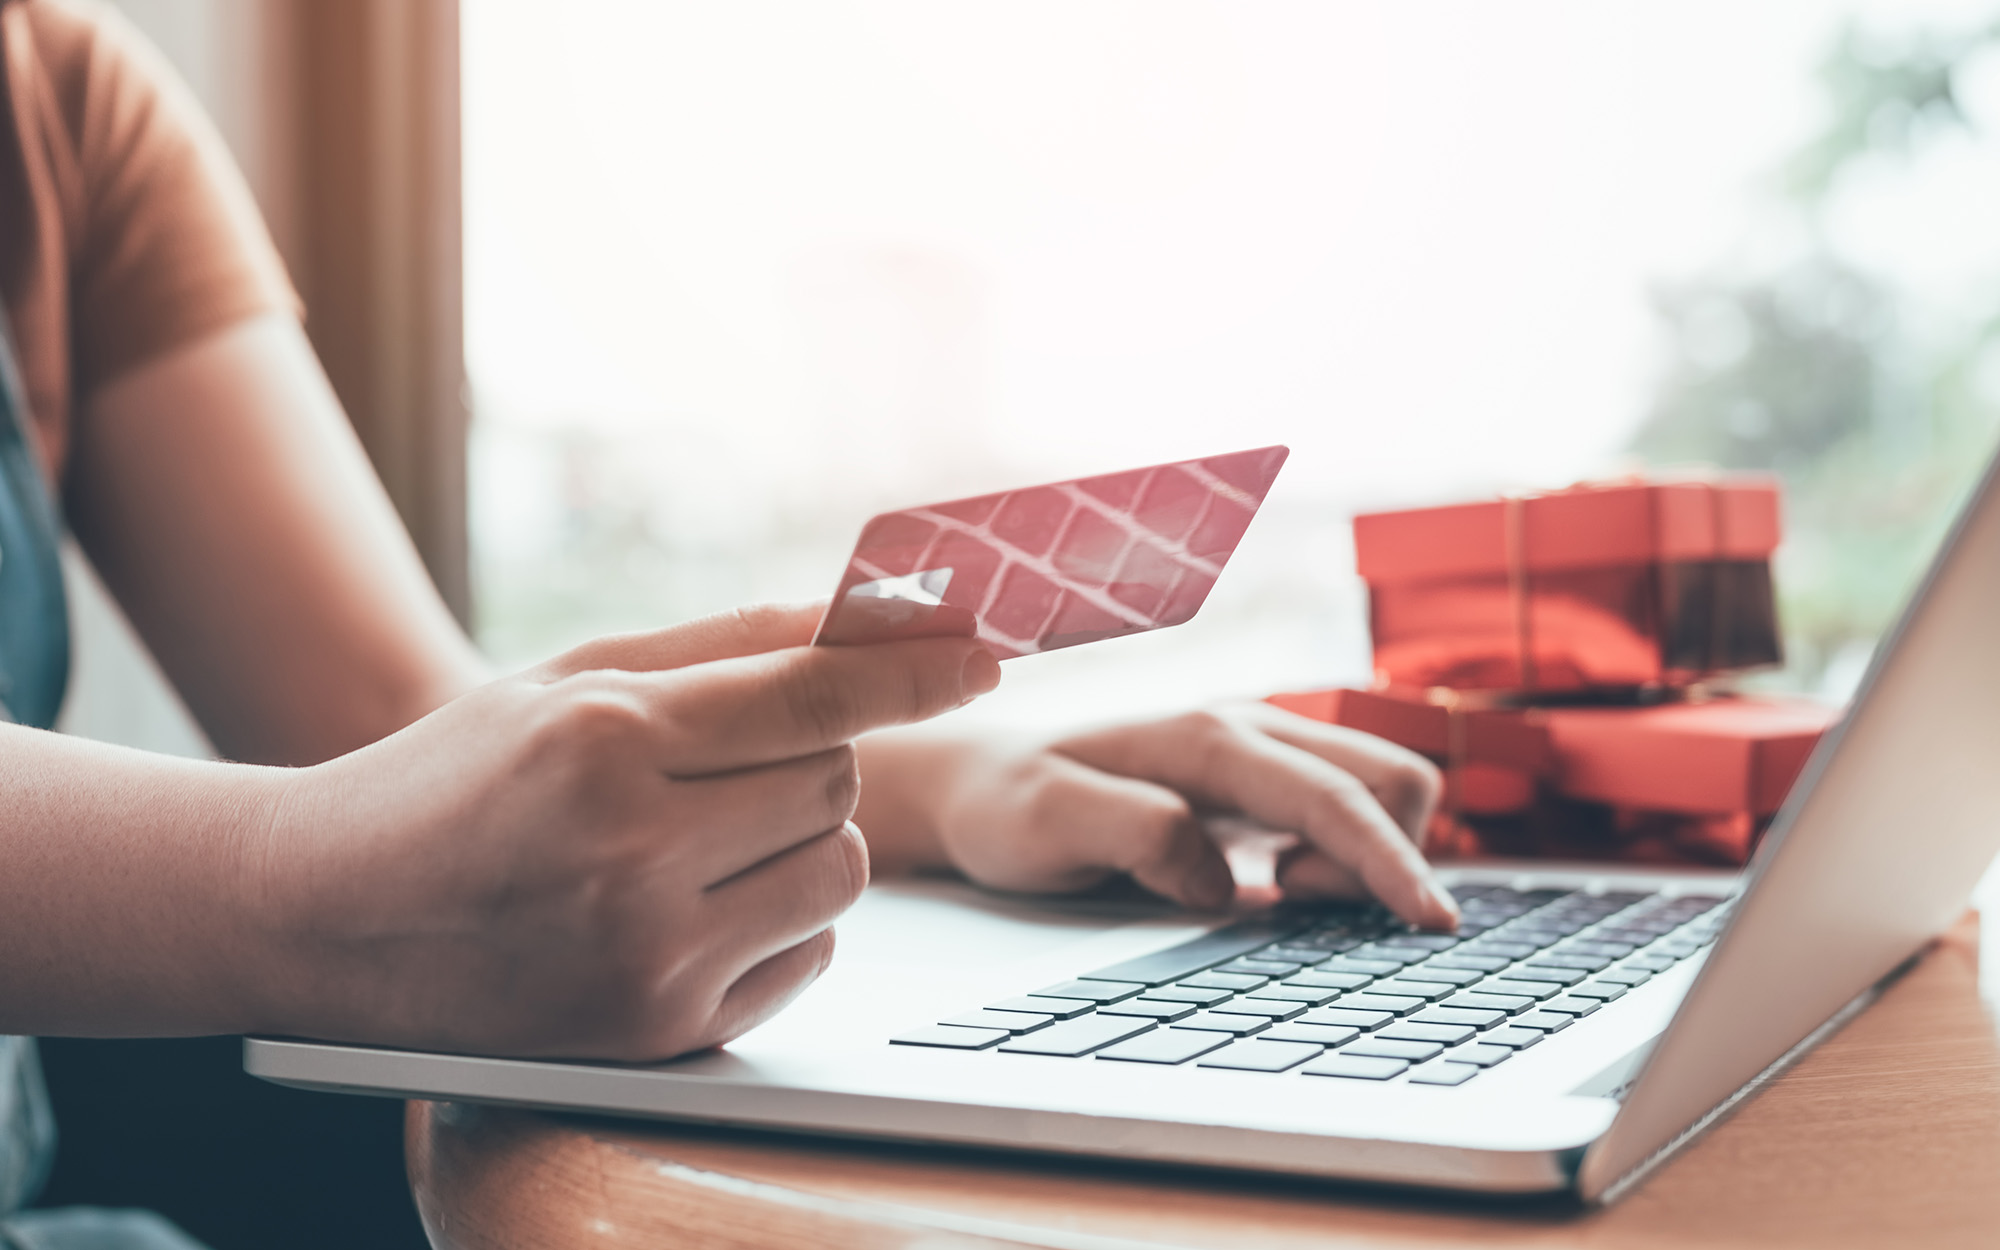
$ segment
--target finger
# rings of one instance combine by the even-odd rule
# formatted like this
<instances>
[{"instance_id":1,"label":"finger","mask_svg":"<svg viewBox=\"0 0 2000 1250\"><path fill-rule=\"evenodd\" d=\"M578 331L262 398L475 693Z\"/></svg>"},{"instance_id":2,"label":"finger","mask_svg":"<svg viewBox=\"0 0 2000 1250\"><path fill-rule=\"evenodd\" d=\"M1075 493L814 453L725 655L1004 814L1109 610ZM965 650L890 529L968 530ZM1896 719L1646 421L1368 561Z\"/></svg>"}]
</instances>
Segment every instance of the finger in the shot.
<instances>
[{"instance_id":1,"label":"finger","mask_svg":"<svg viewBox=\"0 0 2000 1250\"><path fill-rule=\"evenodd\" d=\"M845 745L814 755L692 781L668 782L677 787L674 820L704 831L688 869L705 889L845 823L853 816L861 787L854 747Z\"/></svg>"},{"instance_id":2,"label":"finger","mask_svg":"<svg viewBox=\"0 0 2000 1250\"><path fill-rule=\"evenodd\" d=\"M713 921L718 938L713 957L719 970L732 982L750 968L828 928L859 897L869 878L866 844L858 828L850 822L797 845L705 890L701 908Z\"/></svg>"},{"instance_id":3,"label":"finger","mask_svg":"<svg viewBox=\"0 0 2000 1250\"><path fill-rule=\"evenodd\" d=\"M1366 732L1314 720L1267 704L1257 703L1236 710L1247 722L1276 739L1312 753L1349 772L1366 785L1415 843L1421 844L1444 787L1438 768L1418 753Z\"/></svg>"},{"instance_id":4,"label":"finger","mask_svg":"<svg viewBox=\"0 0 2000 1250\"><path fill-rule=\"evenodd\" d=\"M1358 899L1368 897L1368 887L1356 872L1309 844L1302 844L1281 855L1276 866L1275 879L1280 889L1287 897L1306 898Z\"/></svg>"},{"instance_id":5,"label":"finger","mask_svg":"<svg viewBox=\"0 0 2000 1250\"><path fill-rule=\"evenodd\" d=\"M825 606L824 600L804 603L751 605L712 615L668 628L599 637L566 652L534 671L544 681L595 669L616 669L639 672L665 670L808 644Z\"/></svg>"},{"instance_id":6,"label":"finger","mask_svg":"<svg viewBox=\"0 0 2000 1250\"><path fill-rule=\"evenodd\" d=\"M1446 928L1457 925L1456 905L1437 883L1413 843L1359 778L1314 753L1289 745L1230 718L1207 712L1107 731L1068 740L1059 749L1107 771L1156 781L1195 798L1242 811L1274 827L1299 831L1312 845L1357 871L1376 897L1403 918L1427 927Z\"/></svg>"},{"instance_id":7,"label":"finger","mask_svg":"<svg viewBox=\"0 0 2000 1250\"><path fill-rule=\"evenodd\" d=\"M1187 801L1170 789L1145 781L1106 773L1058 756L1051 765L1056 771L1038 808L1037 839L1058 848L1064 857L1085 867L1123 871L1145 888L1190 908L1209 910L1223 906L1234 896L1234 881L1224 856L1202 829Z\"/></svg>"},{"instance_id":8,"label":"finger","mask_svg":"<svg viewBox=\"0 0 2000 1250\"><path fill-rule=\"evenodd\" d=\"M852 647L803 647L718 661L655 674L584 674L642 702L657 734L659 766L672 777L702 776L816 753L849 742L868 730L924 720L960 706L999 684L998 663L984 646L973 639L941 638Z\"/></svg>"},{"instance_id":9,"label":"finger","mask_svg":"<svg viewBox=\"0 0 2000 1250\"><path fill-rule=\"evenodd\" d=\"M749 968L725 993L714 1020L714 1036L706 1044L717 1045L738 1036L775 1015L815 981L830 965L835 948L834 929L827 928Z\"/></svg>"}]
</instances>

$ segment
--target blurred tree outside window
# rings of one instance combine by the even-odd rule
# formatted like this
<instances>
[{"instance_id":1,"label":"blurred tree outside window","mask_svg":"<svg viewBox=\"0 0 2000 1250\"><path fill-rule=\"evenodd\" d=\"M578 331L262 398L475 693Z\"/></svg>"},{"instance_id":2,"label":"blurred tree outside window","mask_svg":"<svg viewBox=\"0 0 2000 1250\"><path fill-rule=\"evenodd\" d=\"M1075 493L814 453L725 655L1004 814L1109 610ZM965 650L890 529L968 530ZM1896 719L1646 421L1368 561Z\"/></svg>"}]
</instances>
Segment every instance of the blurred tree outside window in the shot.
<instances>
[{"instance_id":1,"label":"blurred tree outside window","mask_svg":"<svg viewBox=\"0 0 2000 1250\"><path fill-rule=\"evenodd\" d=\"M1755 269L1662 288L1655 303L1672 350L1667 375L1632 448L1648 463L1699 462L1778 473L1787 487L1789 535L1779 569L1791 663L1776 683L1845 695L1896 614L1992 451L2000 419L2000 288L1974 255L1949 292L1906 289L1845 219L1861 201L1890 199L1926 165L2000 161L2000 138L1975 124L1962 97L1978 76L1987 92L2000 63L2000 19L1950 31L1845 26L1818 74L1828 114L1820 133L1781 166L1770 193L1790 229L1788 243ZM1982 214L2000 236L2000 199L1987 199ZM1906 231L1938 228L1921 216L1899 224Z\"/></svg>"}]
</instances>

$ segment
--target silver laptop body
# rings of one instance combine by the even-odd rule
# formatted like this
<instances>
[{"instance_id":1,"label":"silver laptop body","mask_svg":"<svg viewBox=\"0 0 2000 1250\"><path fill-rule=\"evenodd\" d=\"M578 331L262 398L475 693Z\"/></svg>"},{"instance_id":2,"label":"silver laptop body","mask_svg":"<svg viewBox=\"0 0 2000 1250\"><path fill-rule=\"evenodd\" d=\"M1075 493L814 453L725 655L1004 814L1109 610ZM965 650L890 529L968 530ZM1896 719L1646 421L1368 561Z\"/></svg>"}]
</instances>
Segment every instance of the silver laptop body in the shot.
<instances>
[{"instance_id":1,"label":"silver laptop body","mask_svg":"<svg viewBox=\"0 0 2000 1250\"><path fill-rule=\"evenodd\" d=\"M1307 1075L1313 1065L1263 1072L1016 1053L889 1044L889 1037L1204 937L1213 926L1142 904L1006 899L948 882L906 882L877 887L842 921L835 967L781 1015L721 1050L648 1067L499 1059L272 1039L246 1041L249 1072L290 1086L406 1097L459 1099L864 1138L926 1141L1501 1192L1575 1190L1588 1201L1609 1200L1850 1016L1959 915L2000 843L2000 477L1992 466L1897 629L1881 650L1849 718L1821 744L1750 868L1740 875L1544 864L1462 865L1442 873L1455 890L1534 899L1572 892L1572 905L1653 893L1648 909L1732 894L1710 921L1662 940L1697 949L1588 1015L1453 1087L1391 1081Z\"/></svg>"}]
</instances>

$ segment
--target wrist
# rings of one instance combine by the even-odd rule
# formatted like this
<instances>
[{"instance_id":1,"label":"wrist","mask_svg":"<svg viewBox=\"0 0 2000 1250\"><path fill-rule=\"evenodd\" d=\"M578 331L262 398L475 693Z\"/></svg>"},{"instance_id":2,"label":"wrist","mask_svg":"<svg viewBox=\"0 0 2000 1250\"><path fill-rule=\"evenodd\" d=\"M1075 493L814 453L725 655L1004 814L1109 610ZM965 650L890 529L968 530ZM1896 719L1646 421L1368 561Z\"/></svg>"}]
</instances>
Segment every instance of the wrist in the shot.
<instances>
[{"instance_id":1,"label":"wrist","mask_svg":"<svg viewBox=\"0 0 2000 1250\"><path fill-rule=\"evenodd\" d=\"M867 840L872 864L878 877L954 867L942 833L954 789L982 747L975 738L931 732L873 734L857 742L863 786L855 820Z\"/></svg>"}]
</instances>

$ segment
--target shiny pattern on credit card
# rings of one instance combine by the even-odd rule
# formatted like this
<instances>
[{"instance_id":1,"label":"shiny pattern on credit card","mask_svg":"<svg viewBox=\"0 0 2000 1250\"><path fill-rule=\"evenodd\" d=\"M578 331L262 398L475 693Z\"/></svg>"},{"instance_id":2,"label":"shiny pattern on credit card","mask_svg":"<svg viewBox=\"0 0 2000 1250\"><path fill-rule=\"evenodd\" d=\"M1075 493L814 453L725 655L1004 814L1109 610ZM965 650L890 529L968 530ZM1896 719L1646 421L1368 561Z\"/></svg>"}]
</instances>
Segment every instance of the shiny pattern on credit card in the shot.
<instances>
[{"instance_id":1,"label":"shiny pattern on credit card","mask_svg":"<svg viewBox=\"0 0 2000 1250\"><path fill-rule=\"evenodd\" d=\"M867 523L815 639L816 645L871 643L907 638L976 634L1001 659L1182 624L1195 615L1248 527L1289 452L1284 446L1273 446L902 510L877 516Z\"/></svg>"}]
</instances>

